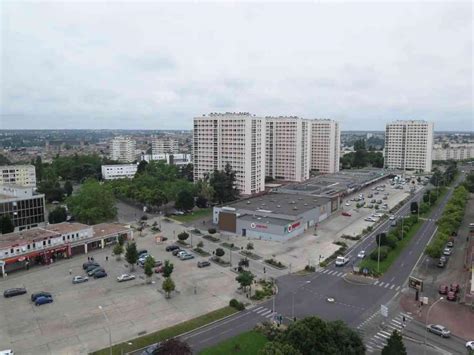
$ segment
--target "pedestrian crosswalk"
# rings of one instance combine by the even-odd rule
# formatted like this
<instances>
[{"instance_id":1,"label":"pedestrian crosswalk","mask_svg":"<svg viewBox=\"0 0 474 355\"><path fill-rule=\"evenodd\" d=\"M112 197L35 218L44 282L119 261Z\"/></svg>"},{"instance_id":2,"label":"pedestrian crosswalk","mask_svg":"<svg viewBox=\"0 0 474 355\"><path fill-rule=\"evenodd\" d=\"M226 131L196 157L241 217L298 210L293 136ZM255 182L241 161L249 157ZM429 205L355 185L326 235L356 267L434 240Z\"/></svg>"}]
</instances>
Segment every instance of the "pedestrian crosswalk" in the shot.
<instances>
[{"instance_id":1,"label":"pedestrian crosswalk","mask_svg":"<svg viewBox=\"0 0 474 355\"><path fill-rule=\"evenodd\" d=\"M372 284L375 286L381 287L387 289L393 290L395 291L399 291L401 287L400 285L392 284L388 282L384 282L379 280L377 280Z\"/></svg>"},{"instance_id":2,"label":"pedestrian crosswalk","mask_svg":"<svg viewBox=\"0 0 474 355\"><path fill-rule=\"evenodd\" d=\"M340 277L344 277L347 273L341 271L328 269L325 269L321 271L322 274L326 274L331 276Z\"/></svg>"},{"instance_id":3,"label":"pedestrian crosswalk","mask_svg":"<svg viewBox=\"0 0 474 355\"><path fill-rule=\"evenodd\" d=\"M272 310L262 306L252 309L251 311L265 318L270 319L276 314L276 313L272 311Z\"/></svg>"},{"instance_id":4,"label":"pedestrian crosswalk","mask_svg":"<svg viewBox=\"0 0 474 355\"><path fill-rule=\"evenodd\" d=\"M412 317L404 313L400 313L395 317L386 323L381 327L384 328L380 330L374 335L366 341L365 346L366 344L367 353L371 353L373 352L380 351L384 348L387 343L388 339L395 330L402 332L407 323L413 319Z\"/></svg>"},{"instance_id":5,"label":"pedestrian crosswalk","mask_svg":"<svg viewBox=\"0 0 474 355\"><path fill-rule=\"evenodd\" d=\"M372 285L391 290L398 291L402 288L400 287L402 286L391 283L378 280L375 280L372 284ZM336 277L344 277L349 273L343 271L326 268L327 269L321 269L319 272L326 275Z\"/></svg>"}]
</instances>

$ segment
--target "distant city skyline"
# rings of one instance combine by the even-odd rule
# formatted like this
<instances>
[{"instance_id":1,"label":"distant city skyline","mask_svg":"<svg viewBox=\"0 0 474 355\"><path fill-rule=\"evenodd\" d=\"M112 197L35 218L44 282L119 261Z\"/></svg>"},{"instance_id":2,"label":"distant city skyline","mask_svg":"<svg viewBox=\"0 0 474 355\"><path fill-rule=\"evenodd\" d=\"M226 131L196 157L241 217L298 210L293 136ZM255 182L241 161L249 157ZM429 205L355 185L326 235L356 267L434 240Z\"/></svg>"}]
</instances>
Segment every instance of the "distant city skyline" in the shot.
<instances>
[{"instance_id":1,"label":"distant city skyline","mask_svg":"<svg viewBox=\"0 0 474 355\"><path fill-rule=\"evenodd\" d=\"M387 122L410 119L432 121L435 131L474 131L474 118L472 110L472 3L436 3L418 2L382 3L330 2L289 4L249 3L186 3L14 2L2 2L0 13L3 22L0 97L0 129L110 129L191 130L194 117L211 112L250 112L257 115L294 115L305 118L330 118L339 122L341 131L383 131Z\"/></svg>"}]
</instances>

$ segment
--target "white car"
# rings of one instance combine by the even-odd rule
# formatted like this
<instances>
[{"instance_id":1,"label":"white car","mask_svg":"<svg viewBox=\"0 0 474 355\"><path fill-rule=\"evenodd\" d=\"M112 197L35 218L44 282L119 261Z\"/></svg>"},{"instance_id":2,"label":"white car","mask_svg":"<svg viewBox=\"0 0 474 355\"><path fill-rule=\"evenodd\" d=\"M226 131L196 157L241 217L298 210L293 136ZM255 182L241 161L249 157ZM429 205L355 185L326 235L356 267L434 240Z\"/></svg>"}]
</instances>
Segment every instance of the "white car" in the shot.
<instances>
[{"instance_id":1,"label":"white car","mask_svg":"<svg viewBox=\"0 0 474 355\"><path fill-rule=\"evenodd\" d=\"M135 275L131 274L123 274L119 276L118 275L117 280L118 282L122 282L131 280L135 279Z\"/></svg>"},{"instance_id":2,"label":"white car","mask_svg":"<svg viewBox=\"0 0 474 355\"><path fill-rule=\"evenodd\" d=\"M80 276L74 276L73 280L72 281L73 284L76 284L86 282L88 281L88 277L86 276L82 276L78 275Z\"/></svg>"},{"instance_id":3,"label":"white car","mask_svg":"<svg viewBox=\"0 0 474 355\"><path fill-rule=\"evenodd\" d=\"M370 222L375 222L377 221L373 218L371 217L367 217L363 220Z\"/></svg>"},{"instance_id":4,"label":"white car","mask_svg":"<svg viewBox=\"0 0 474 355\"><path fill-rule=\"evenodd\" d=\"M357 257L362 259L365 258L365 252L366 251L362 250L358 253Z\"/></svg>"},{"instance_id":5,"label":"white car","mask_svg":"<svg viewBox=\"0 0 474 355\"><path fill-rule=\"evenodd\" d=\"M338 266L343 266L349 262L349 258L343 257L344 256L339 256L336 258L335 265Z\"/></svg>"},{"instance_id":6,"label":"white car","mask_svg":"<svg viewBox=\"0 0 474 355\"><path fill-rule=\"evenodd\" d=\"M466 348L470 350L474 350L474 341L468 341L466 344Z\"/></svg>"},{"instance_id":7,"label":"white car","mask_svg":"<svg viewBox=\"0 0 474 355\"><path fill-rule=\"evenodd\" d=\"M372 216L372 217L379 218L383 216L383 214L379 213L374 213Z\"/></svg>"},{"instance_id":8,"label":"white car","mask_svg":"<svg viewBox=\"0 0 474 355\"><path fill-rule=\"evenodd\" d=\"M14 354L13 350L9 349L5 349L7 350L0 350L0 355L14 355Z\"/></svg>"},{"instance_id":9,"label":"white car","mask_svg":"<svg viewBox=\"0 0 474 355\"><path fill-rule=\"evenodd\" d=\"M350 206L351 205L348 201L347 203L346 201L345 206Z\"/></svg>"},{"instance_id":10,"label":"white car","mask_svg":"<svg viewBox=\"0 0 474 355\"><path fill-rule=\"evenodd\" d=\"M443 255L447 256L451 255L451 251L453 251L449 248L445 248L443 251Z\"/></svg>"},{"instance_id":11,"label":"white car","mask_svg":"<svg viewBox=\"0 0 474 355\"><path fill-rule=\"evenodd\" d=\"M392 214L389 218L389 220L395 220L395 216L393 215Z\"/></svg>"}]
</instances>

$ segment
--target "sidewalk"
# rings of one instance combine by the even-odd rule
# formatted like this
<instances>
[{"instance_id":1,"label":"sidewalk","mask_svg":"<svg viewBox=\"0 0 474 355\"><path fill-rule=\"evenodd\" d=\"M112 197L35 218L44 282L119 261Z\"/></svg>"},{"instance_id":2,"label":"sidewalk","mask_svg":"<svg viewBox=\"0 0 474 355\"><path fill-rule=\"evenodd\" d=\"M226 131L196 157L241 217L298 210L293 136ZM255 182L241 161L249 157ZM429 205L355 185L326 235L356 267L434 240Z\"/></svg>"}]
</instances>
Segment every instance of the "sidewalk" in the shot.
<instances>
[{"instance_id":1,"label":"sidewalk","mask_svg":"<svg viewBox=\"0 0 474 355\"><path fill-rule=\"evenodd\" d=\"M466 340L470 340L474 339L474 310L470 309L463 305L443 300L431 309L428 321L426 318L429 307L433 304L431 301L429 305L423 305L420 310L420 303L416 301L414 295L415 291L413 290L400 296L400 305L405 312L410 312L413 317L421 323L436 324L440 324L446 327L455 335Z\"/></svg>"}]
</instances>

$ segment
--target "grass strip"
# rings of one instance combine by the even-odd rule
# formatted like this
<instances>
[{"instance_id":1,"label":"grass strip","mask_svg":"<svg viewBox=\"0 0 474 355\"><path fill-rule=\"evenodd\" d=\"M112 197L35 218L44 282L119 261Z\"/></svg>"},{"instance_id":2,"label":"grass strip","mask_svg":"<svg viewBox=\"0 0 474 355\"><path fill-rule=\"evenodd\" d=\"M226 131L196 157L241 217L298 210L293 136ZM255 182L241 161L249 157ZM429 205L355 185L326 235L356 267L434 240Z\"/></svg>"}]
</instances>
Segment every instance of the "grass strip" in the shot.
<instances>
[{"instance_id":1,"label":"grass strip","mask_svg":"<svg viewBox=\"0 0 474 355\"><path fill-rule=\"evenodd\" d=\"M198 354L201 355L223 355L234 354L257 355L262 348L264 347L268 340L264 335L258 332L254 331L250 331L238 335L216 345L212 347L205 349Z\"/></svg>"},{"instance_id":2,"label":"grass strip","mask_svg":"<svg viewBox=\"0 0 474 355\"><path fill-rule=\"evenodd\" d=\"M152 333L112 346L112 354L117 355L121 355L131 351L140 349L152 344L172 338L200 327L238 312L238 311L231 307L229 306L216 310L198 317ZM109 348L107 348L91 353L93 355L109 355ZM128 345L129 341L132 345Z\"/></svg>"},{"instance_id":3,"label":"grass strip","mask_svg":"<svg viewBox=\"0 0 474 355\"><path fill-rule=\"evenodd\" d=\"M170 217L171 219L184 223L190 222L201 218L210 216L212 213L212 209L210 208L203 208L205 209L200 209L184 215L178 215Z\"/></svg>"}]
</instances>

